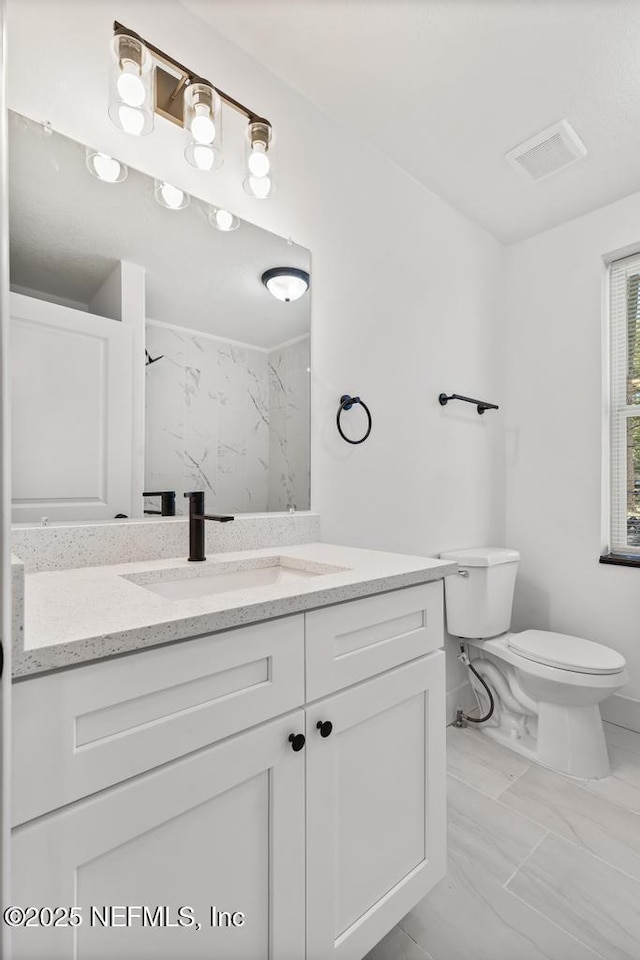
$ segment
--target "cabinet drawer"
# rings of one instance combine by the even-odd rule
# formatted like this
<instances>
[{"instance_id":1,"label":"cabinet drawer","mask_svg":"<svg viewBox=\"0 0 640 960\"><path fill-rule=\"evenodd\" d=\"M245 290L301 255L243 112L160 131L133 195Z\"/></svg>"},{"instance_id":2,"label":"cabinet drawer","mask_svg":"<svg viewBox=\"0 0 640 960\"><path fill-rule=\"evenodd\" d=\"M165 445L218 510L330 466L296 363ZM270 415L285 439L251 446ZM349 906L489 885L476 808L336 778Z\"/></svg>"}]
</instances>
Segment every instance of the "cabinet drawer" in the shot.
<instances>
[{"instance_id":1,"label":"cabinet drawer","mask_svg":"<svg viewBox=\"0 0 640 960\"><path fill-rule=\"evenodd\" d=\"M302 614L199 638L13 684L13 823L18 824L181 756L304 703L304 623Z\"/></svg>"},{"instance_id":2,"label":"cabinet drawer","mask_svg":"<svg viewBox=\"0 0 640 960\"><path fill-rule=\"evenodd\" d=\"M305 615L306 651L306 699L311 701L433 651L442 646L444 641L442 580L313 611Z\"/></svg>"}]
</instances>

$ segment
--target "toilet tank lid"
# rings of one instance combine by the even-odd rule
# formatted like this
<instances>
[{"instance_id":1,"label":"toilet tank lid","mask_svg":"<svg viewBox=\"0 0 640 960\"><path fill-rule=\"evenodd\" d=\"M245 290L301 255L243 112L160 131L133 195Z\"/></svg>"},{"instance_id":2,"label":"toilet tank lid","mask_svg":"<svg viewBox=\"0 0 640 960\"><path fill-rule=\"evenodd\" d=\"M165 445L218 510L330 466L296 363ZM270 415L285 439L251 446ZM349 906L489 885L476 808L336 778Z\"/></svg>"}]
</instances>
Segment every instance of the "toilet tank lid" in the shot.
<instances>
[{"instance_id":1,"label":"toilet tank lid","mask_svg":"<svg viewBox=\"0 0 640 960\"><path fill-rule=\"evenodd\" d=\"M439 555L441 559L456 561L462 567L484 567L507 563L518 562L520 558L519 552L511 549L487 547L475 547L444 552Z\"/></svg>"}]
</instances>

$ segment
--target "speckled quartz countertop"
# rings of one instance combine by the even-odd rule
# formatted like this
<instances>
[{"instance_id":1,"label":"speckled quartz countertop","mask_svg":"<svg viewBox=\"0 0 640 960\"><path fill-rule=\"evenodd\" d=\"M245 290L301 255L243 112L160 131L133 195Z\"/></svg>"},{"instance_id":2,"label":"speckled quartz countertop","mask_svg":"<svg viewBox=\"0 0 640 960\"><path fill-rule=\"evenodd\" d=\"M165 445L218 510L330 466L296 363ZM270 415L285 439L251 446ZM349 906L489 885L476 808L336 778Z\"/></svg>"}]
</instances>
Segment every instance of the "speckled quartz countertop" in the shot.
<instances>
[{"instance_id":1,"label":"speckled quartz countertop","mask_svg":"<svg viewBox=\"0 0 640 960\"><path fill-rule=\"evenodd\" d=\"M212 555L205 564L192 564L184 559L168 559L25 574L24 633L14 639L12 674L17 679L149 647L434 580L457 571L457 564L436 559L344 547L321 543L308 544ZM241 570L259 566L261 559L278 557L291 565L324 574L299 580L240 589L189 599L166 599L143 586L145 580L182 579L212 574L231 565ZM336 572L325 572L326 565L341 568Z\"/></svg>"}]
</instances>

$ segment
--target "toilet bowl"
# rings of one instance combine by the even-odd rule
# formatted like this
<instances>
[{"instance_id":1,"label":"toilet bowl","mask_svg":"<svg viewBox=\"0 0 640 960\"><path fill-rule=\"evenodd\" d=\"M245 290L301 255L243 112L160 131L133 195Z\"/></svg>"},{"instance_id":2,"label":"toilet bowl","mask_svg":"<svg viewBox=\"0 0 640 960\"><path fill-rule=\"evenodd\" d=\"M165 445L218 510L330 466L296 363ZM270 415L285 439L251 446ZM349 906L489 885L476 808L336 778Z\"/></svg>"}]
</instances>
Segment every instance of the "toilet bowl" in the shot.
<instances>
[{"instance_id":1,"label":"toilet bowl","mask_svg":"<svg viewBox=\"0 0 640 960\"><path fill-rule=\"evenodd\" d=\"M628 681L625 658L607 646L578 637L541 630L509 631L519 553L491 547L444 552L440 557L458 562L460 572L445 579L447 626L450 635L467 643L474 667L491 689L495 707L492 717L479 726L484 733L544 766L580 779L598 779L609 775L610 769L599 706L600 702L623 687ZM472 675L472 684L486 704L489 700L477 680Z\"/></svg>"}]
</instances>

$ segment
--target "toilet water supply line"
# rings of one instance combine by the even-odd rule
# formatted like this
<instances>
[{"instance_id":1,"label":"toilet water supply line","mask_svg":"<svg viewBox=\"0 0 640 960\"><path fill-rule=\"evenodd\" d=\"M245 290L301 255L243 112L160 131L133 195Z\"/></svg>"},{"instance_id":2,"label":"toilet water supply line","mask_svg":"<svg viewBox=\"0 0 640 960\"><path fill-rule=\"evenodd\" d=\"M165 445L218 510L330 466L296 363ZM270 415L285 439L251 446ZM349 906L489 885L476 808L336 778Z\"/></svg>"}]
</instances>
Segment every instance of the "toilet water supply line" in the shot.
<instances>
[{"instance_id":1,"label":"toilet water supply line","mask_svg":"<svg viewBox=\"0 0 640 960\"><path fill-rule=\"evenodd\" d=\"M464 646L461 644L458 659L465 664L482 685L489 699L489 709L485 716L475 718L465 714L459 709L455 723L461 725L462 720L475 723L482 723L488 721L493 715L495 708L495 701L490 688L485 679L489 681L507 709L514 713L526 716L536 716L538 712L537 704L520 687L515 677L509 675L505 678L501 671L493 664L481 658L477 659L472 663Z\"/></svg>"}]
</instances>

